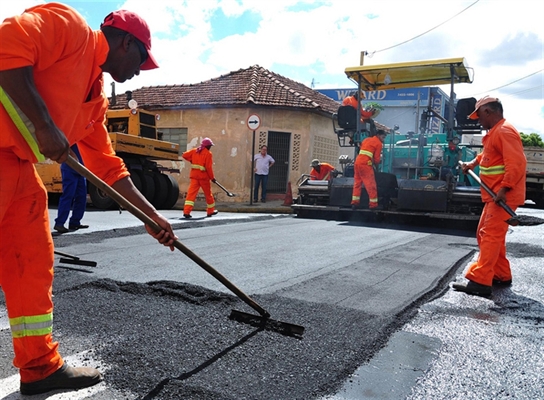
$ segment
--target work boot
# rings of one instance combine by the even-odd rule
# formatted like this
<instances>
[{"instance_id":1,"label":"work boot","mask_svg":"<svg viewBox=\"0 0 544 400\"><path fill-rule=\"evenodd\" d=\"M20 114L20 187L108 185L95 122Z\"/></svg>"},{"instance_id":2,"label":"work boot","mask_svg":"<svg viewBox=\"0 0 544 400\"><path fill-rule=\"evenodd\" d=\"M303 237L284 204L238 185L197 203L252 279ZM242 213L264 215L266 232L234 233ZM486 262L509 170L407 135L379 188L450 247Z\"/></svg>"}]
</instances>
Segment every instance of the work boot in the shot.
<instances>
[{"instance_id":1,"label":"work boot","mask_svg":"<svg viewBox=\"0 0 544 400\"><path fill-rule=\"evenodd\" d=\"M64 364L62 367L51 375L41 380L29 383L20 382L20 392L24 395L32 395L49 392L50 391L60 389L79 389L89 387L101 382L103 378L100 372L94 368L86 367L71 367Z\"/></svg>"},{"instance_id":2,"label":"work boot","mask_svg":"<svg viewBox=\"0 0 544 400\"><path fill-rule=\"evenodd\" d=\"M62 233L66 233L71 231L62 225L55 225L54 228L57 232Z\"/></svg>"},{"instance_id":3,"label":"work boot","mask_svg":"<svg viewBox=\"0 0 544 400\"><path fill-rule=\"evenodd\" d=\"M77 225L69 225L69 230L75 230L73 231L80 229L85 229L89 228L89 225L84 225L81 224Z\"/></svg>"},{"instance_id":4,"label":"work boot","mask_svg":"<svg viewBox=\"0 0 544 400\"><path fill-rule=\"evenodd\" d=\"M183 214L183 217L187 219L191 219L193 217L189 214Z\"/></svg>"},{"instance_id":5,"label":"work boot","mask_svg":"<svg viewBox=\"0 0 544 400\"><path fill-rule=\"evenodd\" d=\"M468 283L453 283L452 286L453 289L459 291L469 294L474 295L485 297L491 296L492 292L492 287L476 283L476 282L468 280Z\"/></svg>"},{"instance_id":6,"label":"work boot","mask_svg":"<svg viewBox=\"0 0 544 400\"><path fill-rule=\"evenodd\" d=\"M512 285L512 280L503 280L493 279L492 284L493 286L500 287L508 287Z\"/></svg>"},{"instance_id":7,"label":"work boot","mask_svg":"<svg viewBox=\"0 0 544 400\"><path fill-rule=\"evenodd\" d=\"M213 212L207 215L207 217L212 217L213 215L217 215L218 213L217 209L216 211L215 209Z\"/></svg>"}]
</instances>

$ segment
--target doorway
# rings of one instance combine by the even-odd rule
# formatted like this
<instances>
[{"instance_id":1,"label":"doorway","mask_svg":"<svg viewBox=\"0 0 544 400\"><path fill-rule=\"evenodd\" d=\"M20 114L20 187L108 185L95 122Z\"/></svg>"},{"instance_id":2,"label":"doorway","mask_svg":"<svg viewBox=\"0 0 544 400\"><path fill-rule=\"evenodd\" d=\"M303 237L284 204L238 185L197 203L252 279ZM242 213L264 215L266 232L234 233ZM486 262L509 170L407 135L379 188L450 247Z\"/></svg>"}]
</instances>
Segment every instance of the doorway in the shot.
<instances>
[{"instance_id":1,"label":"doorway","mask_svg":"<svg viewBox=\"0 0 544 400\"><path fill-rule=\"evenodd\" d=\"M291 133L268 131L268 152L275 161L274 167L270 168L267 188L267 192L273 194L282 193L283 195L286 191L289 176L290 154L290 149Z\"/></svg>"}]
</instances>

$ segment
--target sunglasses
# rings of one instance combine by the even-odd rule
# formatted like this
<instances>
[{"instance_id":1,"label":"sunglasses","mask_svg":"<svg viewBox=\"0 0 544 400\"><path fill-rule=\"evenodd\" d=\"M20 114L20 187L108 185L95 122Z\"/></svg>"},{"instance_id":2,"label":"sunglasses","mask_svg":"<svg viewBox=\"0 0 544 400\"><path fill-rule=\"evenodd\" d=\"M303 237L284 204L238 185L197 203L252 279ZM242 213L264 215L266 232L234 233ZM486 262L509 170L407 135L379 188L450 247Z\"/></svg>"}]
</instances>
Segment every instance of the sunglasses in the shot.
<instances>
[{"instance_id":1,"label":"sunglasses","mask_svg":"<svg viewBox=\"0 0 544 400\"><path fill-rule=\"evenodd\" d=\"M141 61L140 66L144 64L147 61L148 57L148 53L143 43L138 40L139 39L134 38L134 42L135 42L138 48L140 53Z\"/></svg>"}]
</instances>

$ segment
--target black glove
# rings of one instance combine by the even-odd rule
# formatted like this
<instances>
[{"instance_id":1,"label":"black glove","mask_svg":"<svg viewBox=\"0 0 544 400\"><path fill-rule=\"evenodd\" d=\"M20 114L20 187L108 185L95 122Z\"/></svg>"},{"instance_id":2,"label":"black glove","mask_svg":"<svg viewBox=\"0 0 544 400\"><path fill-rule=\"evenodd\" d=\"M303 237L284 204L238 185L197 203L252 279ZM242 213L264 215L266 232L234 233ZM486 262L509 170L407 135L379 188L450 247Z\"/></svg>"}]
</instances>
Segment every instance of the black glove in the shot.
<instances>
[{"instance_id":1,"label":"black glove","mask_svg":"<svg viewBox=\"0 0 544 400\"><path fill-rule=\"evenodd\" d=\"M211 181L214 183L216 183L216 179L214 177Z\"/></svg>"}]
</instances>

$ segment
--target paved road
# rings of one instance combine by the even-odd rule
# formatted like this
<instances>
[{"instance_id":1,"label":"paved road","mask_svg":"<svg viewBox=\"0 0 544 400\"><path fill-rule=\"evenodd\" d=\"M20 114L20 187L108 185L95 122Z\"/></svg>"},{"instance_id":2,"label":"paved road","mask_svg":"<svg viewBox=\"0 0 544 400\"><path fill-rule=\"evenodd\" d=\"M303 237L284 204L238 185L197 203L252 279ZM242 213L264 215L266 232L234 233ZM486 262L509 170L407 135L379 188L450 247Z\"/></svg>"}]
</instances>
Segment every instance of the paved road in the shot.
<instances>
[{"instance_id":1,"label":"paved road","mask_svg":"<svg viewBox=\"0 0 544 400\"><path fill-rule=\"evenodd\" d=\"M466 296L447 289L448 282L466 266L477 250L473 235L420 228L416 230L395 226L364 226L343 222L303 220L284 215L220 214L220 218L196 218L191 221L179 220L179 211L165 212L172 222L181 241L269 310L273 318L302 325L307 328L302 341L228 320L231 308L252 311L220 284L183 255L158 247L129 213L88 212L85 219L92 229L54 237L58 250L98 262L97 268L56 263L55 296L55 338L61 342L61 351L71 363L100 366L107 380L94 388L42 398L75 399L149 398L164 399L297 399L502 398L542 398L543 357L537 349L543 348L543 227L514 228L508 238L510 255L514 262L515 286L496 293L491 300ZM11 366L11 349L7 319L0 314L0 399L19 399L16 369ZM540 211L528 210L534 215L544 217Z\"/></svg>"}]
</instances>

